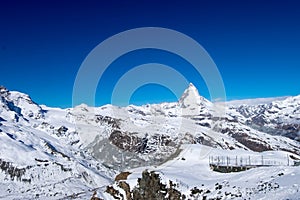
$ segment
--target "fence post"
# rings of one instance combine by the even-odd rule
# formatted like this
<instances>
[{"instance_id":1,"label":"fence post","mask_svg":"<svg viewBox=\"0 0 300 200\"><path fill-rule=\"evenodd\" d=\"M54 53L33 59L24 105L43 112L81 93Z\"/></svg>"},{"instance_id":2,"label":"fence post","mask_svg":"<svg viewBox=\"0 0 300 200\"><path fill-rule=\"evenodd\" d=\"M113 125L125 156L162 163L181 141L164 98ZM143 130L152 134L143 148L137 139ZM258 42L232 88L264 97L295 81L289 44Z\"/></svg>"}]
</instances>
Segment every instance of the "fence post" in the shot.
<instances>
[{"instance_id":1,"label":"fence post","mask_svg":"<svg viewBox=\"0 0 300 200\"><path fill-rule=\"evenodd\" d=\"M287 166L289 166L289 157L287 153Z\"/></svg>"},{"instance_id":2,"label":"fence post","mask_svg":"<svg viewBox=\"0 0 300 200\"><path fill-rule=\"evenodd\" d=\"M226 159L227 163L227 167L228 169L229 160L228 162L229 159L227 155Z\"/></svg>"},{"instance_id":3,"label":"fence post","mask_svg":"<svg viewBox=\"0 0 300 200\"><path fill-rule=\"evenodd\" d=\"M251 165L250 156L249 154L249 167Z\"/></svg>"},{"instance_id":4,"label":"fence post","mask_svg":"<svg viewBox=\"0 0 300 200\"><path fill-rule=\"evenodd\" d=\"M261 157L261 164L264 165L263 154Z\"/></svg>"},{"instance_id":5,"label":"fence post","mask_svg":"<svg viewBox=\"0 0 300 200\"><path fill-rule=\"evenodd\" d=\"M224 156L222 156L222 165L226 164L225 163Z\"/></svg>"}]
</instances>

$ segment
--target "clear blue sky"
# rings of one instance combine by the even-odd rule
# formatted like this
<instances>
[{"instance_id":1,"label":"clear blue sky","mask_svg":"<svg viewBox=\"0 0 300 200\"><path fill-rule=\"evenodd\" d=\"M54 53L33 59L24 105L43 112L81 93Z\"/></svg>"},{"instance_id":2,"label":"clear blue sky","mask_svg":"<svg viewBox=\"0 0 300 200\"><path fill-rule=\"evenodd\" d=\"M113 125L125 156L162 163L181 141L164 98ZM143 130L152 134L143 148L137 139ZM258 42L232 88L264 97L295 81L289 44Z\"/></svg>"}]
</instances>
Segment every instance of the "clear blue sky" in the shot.
<instances>
[{"instance_id":1,"label":"clear blue sky","mask_svg":"<svg viewBox=\"0 0 300 200\"><path fill-rule=\"evenodd\" d=\"M220 71L225 84L228 99L234 99L296 95L300 94L299 76L300 72L300 4L293 0L277 1L207 1L127 1L60 1L56 0L32 1L13 1L0 1L0 68L1 72L0 85L4 85L10 90L18 90L29 94L37 103L51 106L68 107L72 106L72 92L74 80L77 72L83 60L94 47L107 38L119 32L129 29L140 27L154 26L170 28L184 33L198 41L208 52L214 60ZM107 85L105 90L97 92L97 105L102 105L110 102L110 96L114 85L120 76L127 71L135 64L141 64L154 61L171 65L183 73L190 82L195 82L202 96L209 97L206 87L189 70L188 63L167 52L145 50L134 52L119 59L109 69L100 84ZM154 85L147 85L139 89L132 97L132 103L140 104L150 102L172 101L176 99L168 89Z\"/></svg>"}]
</instances>

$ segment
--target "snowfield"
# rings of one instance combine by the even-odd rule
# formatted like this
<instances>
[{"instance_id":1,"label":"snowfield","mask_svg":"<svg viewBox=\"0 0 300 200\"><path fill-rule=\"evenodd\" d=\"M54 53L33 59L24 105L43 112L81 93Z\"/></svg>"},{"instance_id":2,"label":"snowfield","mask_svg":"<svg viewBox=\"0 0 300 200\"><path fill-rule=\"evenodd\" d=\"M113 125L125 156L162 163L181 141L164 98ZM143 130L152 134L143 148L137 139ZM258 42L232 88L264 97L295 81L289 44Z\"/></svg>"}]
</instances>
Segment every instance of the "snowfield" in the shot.
<instances>
[{"instance_id":1,"label":"snowfield","mask_svg":"<svg viewBox=\"0 0 300 200\"><path fill-rule=\"evenodd\" d=\"M0 199L90 199L95 191L100 199L117 199L108 193L108 188L117 192L120 197L124 199L139 186L138 181L147 170L159 175L161 183L176 190L189 199L299 199L300 173L299 163L300 157L300 96L262 100L256 100L264 104L251 102L247 105L242 102L215 104L200 96L194 85L190 84L178 102L121 107L106 105L94 108L83 104L75 107L66 109L54 108L36 104L28 95L0 87ZM217 163L222 167L238 167L252 165L251 169L239 172L223 173L212 170L212 165ZM127 178L115 181L115 177L122 172L130 172ZM129 193L119 185L131 187Z\"/></svg>"},{"instance_id":2,"label":"snowfield","mask_svg":"<svg viewBox=\"0 0 300 200\"><path fill-rule=\"evenodd\" d=\"M276 200L287 199L300 199L300 184L299 180L300 172L300 167L287 166L286 152L275 151L259 153L240 150L233 151L217 149L201 145L184 145L182 153L176 158L156 167L152 166L137 168L129 170L132 174L129 175L126 181L133 189L137 184L137 179L141 177L142 172L145 170L157 172L160 176L163 183L168 184L170 180L177 185L177 189L190 198L191 190L196 187L201 190L210 192L204 192L191 199L203 199L204 195L208 199L272 199ZM284 164L282 166L260 167L241 172L221 173L212 171L209 166L209 155L230 156L257 157L264 155L266 159L274 159ZM121 188L118 187L118 183L114 183L114 187L124 193ZM114 199L107 194L103 197L106 199Z\"/></svg>"}]
</instances>

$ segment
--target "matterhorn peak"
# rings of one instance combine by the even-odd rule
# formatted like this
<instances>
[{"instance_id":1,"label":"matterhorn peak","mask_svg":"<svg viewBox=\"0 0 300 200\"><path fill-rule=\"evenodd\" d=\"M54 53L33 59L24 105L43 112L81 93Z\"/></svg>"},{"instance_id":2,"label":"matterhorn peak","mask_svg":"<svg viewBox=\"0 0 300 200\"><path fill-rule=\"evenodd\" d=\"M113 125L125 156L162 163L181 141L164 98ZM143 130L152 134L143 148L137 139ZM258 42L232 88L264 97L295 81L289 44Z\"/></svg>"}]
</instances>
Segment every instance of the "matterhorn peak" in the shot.
<instances>
[{"instance_id":1,"label":"matterhorn peak","mask_svg":"<svg viewBox=\"0 0 300 200\"><path fill-rule=\"evenodd\" d=\"M191 111L188 112L193 112L190 114L195 115L199 114L200 110L201 109L213 103L210 102L199 94L198 90L194 85L193 83L190 83L188 87L184 92L178 102L181 108L187 109Z\"/></svg>"},{"instance_id":2,"label":"matterhorn peak","mask_svg":"<svg viewBox=\"0 0 300 200\"><path fill-rule=\"evenodd\" d=\"M179 102L182 107L186 107L190 104L200 104L200 102L202 98L199 94L198 90L197 89L193 84L194 83L190 83L188 87L184 92L179 100Z\"/></svg>"},{"instance_id":3,"label":"matterhorn peak","mask_svg":"<svg viewBox=\"0 0 300 200\"><path fill-rule=\"evenodd\" d=\"M197 89L194 85L193 83L189 83L189 85L187 89L185 90L187 90L196 92L199 96L199 93Z\"/></svg>"}]
</instances>

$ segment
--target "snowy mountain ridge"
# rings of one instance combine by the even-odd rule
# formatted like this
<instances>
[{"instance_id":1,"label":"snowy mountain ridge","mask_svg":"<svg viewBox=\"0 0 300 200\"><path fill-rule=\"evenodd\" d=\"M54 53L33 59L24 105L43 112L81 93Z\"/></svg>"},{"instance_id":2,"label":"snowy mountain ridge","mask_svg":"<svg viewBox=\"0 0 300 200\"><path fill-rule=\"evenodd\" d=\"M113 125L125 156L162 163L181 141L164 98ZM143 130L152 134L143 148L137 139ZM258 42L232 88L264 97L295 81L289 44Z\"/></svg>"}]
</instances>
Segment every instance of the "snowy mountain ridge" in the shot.
<instances>
[{"instance_id":1,"label":"snowy mountain ridge","mask_svg":"<svg viewBox=\"0 0 300 200\"><path fill-rule=\"evenodd\" d=\"M120 107L109 105L94 108L83 104L73 108L63 109L37 105L28 95L19 92L9 91L5 87L0 87L0 160L1 198L14 199L21 193L23 198L41 197L39 198L55 199L82 192L87 193L94 188L103 188L98 191L104 195L105 186L113 182L114 175L121 171L133 169L137 167L160 166L179 156L184 156L182 146L190 144L197 145L203 149L212 149L253 152L282 151L295 156L300 155L299 133L300 129L300 96L291 97L266 104L252 105L235 105L224 107L215 104L200 96L196 87L191 83L178 102L135 106ZM225 109L225 114L219 114L218 109ZM211 148L202 148L206 146Z\"/></svg>"}]
</instances>

